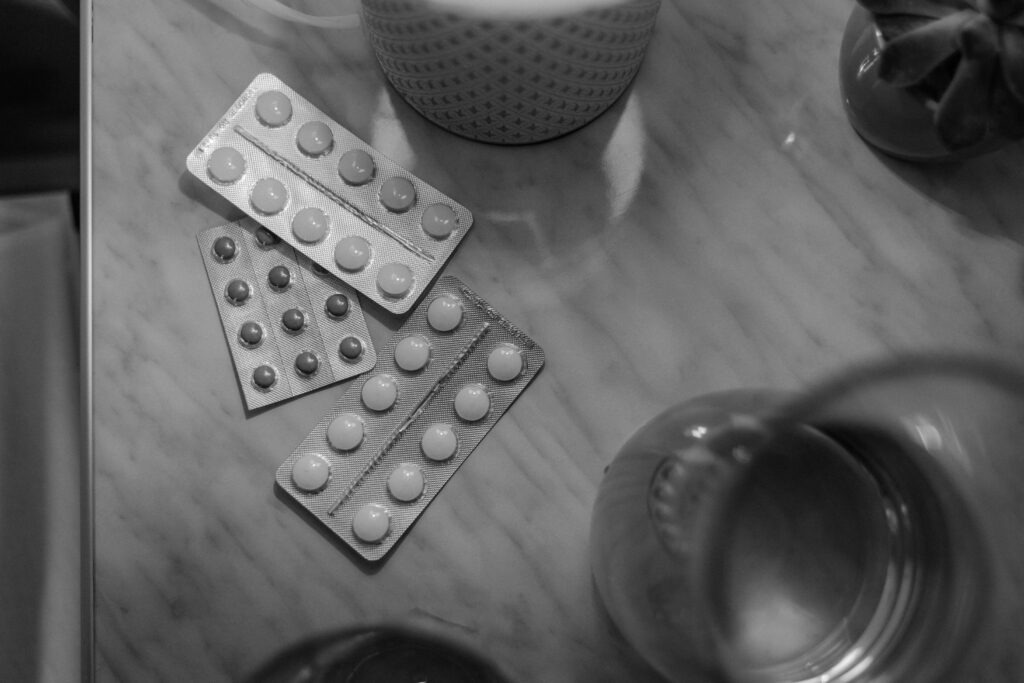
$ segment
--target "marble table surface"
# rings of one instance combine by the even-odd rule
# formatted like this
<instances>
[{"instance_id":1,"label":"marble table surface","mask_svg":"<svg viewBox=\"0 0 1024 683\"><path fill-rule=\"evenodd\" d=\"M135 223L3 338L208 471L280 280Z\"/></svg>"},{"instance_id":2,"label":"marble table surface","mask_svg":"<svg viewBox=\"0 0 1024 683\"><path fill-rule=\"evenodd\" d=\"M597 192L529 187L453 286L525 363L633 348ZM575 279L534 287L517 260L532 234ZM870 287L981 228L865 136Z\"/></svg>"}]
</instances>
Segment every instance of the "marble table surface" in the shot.
<instances>
[{"instance_id":1,"label":"marble table surface","mask_svg":"<svg viewBox=\"0 0 1024 683\"><path fill-rule=\"evenodd\" d=\"M548 143L502 148L458 138L425 121L388 87L363 36L288 25L236 0L94 0L92 4L90 254L93 538L91 667L97 681L242 680L277 650L317 633L372 622L409 619L469 638L516 681L658 681L624 642L594 599L587 554L589 516L603 470L632 431L674 402L709 391L756 386L799 388L854 361L898 350L951 349L1020 357L1024 347L1024 159L1020 146L956 165L916 166L877 155L854 134L843 113L836 73L840 38L853 2L846 0L665 0L645 63L627 94L590 126ZM368 570L296 511L274 487L275 470L349 385L334 386L264 411L246 413L197 247L195 233L240 215L185 172L185 157L257 73L271 71L364 140L474 211L476 224L447 267L544 346L548 363L383 565ZM382 345L401 320L367 305L373 339Z\"/></svg>"}]
</instances>

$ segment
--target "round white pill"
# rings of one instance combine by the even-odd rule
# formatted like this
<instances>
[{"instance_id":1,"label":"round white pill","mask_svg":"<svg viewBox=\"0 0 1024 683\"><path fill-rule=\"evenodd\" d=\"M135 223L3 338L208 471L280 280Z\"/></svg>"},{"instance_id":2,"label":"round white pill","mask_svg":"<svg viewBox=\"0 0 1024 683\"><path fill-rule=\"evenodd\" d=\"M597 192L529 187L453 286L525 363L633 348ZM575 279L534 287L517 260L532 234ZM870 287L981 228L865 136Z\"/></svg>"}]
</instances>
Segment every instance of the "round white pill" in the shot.
<instances>
[{"instance_id":1,"label":"round white pill","mask_svg":"<svg viewBox=\"0 0 1024 683\"><path fill-rule=\"evenodd\" d=\"M387 487L392 496L401 502L411 502L420 497L424 489L424 476L421 468L417 464L407 462L399 465L393 470L387 481Z\"/></svg>"},{"instance_id":2,"label":"round white pill","mask_svg":"<svg viewBox=\"0 0 1024 683\"><path fill-rule=\"evenodd\" d=\"M421 439L421 450L426 457L433 461L446 461L455 454L458 444L456 434L450 425L443 423L435 423L428 426Z\"/></svg>"},{"instance_id":3,"label":"round white pill","mask_svg":"<svg viewBox=\"0 0 1024 683\"><path fill-rule=\"evenodd\" d=\"M394 177L385 181L381 186L379 196L380 203L390 211L396 213L403 213L414 205L416 198L416 192L414 186L408 179L401 177Z\"/></svg>"},{"instance_id":4,"label":"round white pill","mask_svg":"<svg viewBox=\"0 0 1024 683\"><path fill-rule=\"evenodd\" d=\"M331 130L325 123L318 121L311 121L302 125L297 134L296 143L300 151L308 156L315 157L324 155L333 148L333 134Z\"/></svg>"},{"instance_id":5,"label":"round white pill","mask_svg":"<svg viewBox=\"0 0 1024 683\"><path fill-rule=\"evenodd\" d=\"M278 127L283 125L291 119L292 109L290 101L284 93L276 90L272 90L263 93L256 99L255 112L258 120L268 127Z\"/></svg>"},{"instance_id":6,"label":"round white pill","mask_svg":"<svg viewBox=\"0 0 1024 683\"><path fill-rule=\"evenodd\" d=\"M296 487L305 492L317 492L325 487L330 477L330 464L322 455L315 453L308 453L297 459L293 464L291 474L292 480Z\"/></svg>"},{"instance_id":7,"label":"round white pill","mask_svg":"<svg viewBox=\"0 0 1024 683\"><path fill-rule=\"evenodd\" d=\"M441 332L448 332L454 330L461 322L463 315L462 303L452 295L443 295L434 299L427 308L427 321L434 330Z\"/></svg>"},{"instance_id":8,"label":"round white pill","mask_svg":"<svg viewBox=\"0 0 1024 683\"><path fill-rule=\"evenodd\" d=\"M235 182L241 177L245 170L245 161L242 155L235 149L231 147L221 147L213 151L208 160L207 166L210 177L216 182L223 184L230 184Z\"/></svg>"},{"instance_id":9,"label":"round white pill","mask_svg":"<svg viewBox=\"0 0 1024 683\"><path fill-rule=\"evenodd\" d=\"M332 448L341 451L351 451L359 447L364 437L364 423L355 413L341 413L328 426L326 434L328 442Z\"/></svg>"},{"instance_id":10,"label":"round white pill","mask_svg":"<svg viewBox=\"0 0 1024 683\"><path fill-rule=\"evenodd\" d=\"M449 206L442 204L433 204L425 209L421 218L421 227L427 234L436 239L442 239L446 238L454 231L458 224L457 214Z\"/></svg>"},{"instance_id":11,"label":"round white pill","mask_svg":"<svg viewBox=\"0 0 1024 683\"><path fill-rule=\"evenodd\" d=\"M385 506L375 503L367 503L359 509L353 519L352 528L353 532L358 539L368 543L376 543L381 541L387 534L390 528L390 513Z\"/></svg>"},{"instance_id":12,"label":"round white pill","mask_svg":"<svg viewBox=\"0 0 1024 683\"><path fill-rule=\"evenodd\" d=\"M394 353L396 365L403 370L410 372L420 371L428 362L431 350L431 343L421 335L409 335L398 342Z\"/></svg>"},{"instance_id":13,"label":"round white pill","mask_svg":"<svg viewBox=\"0 0 1024 683\"><path fill-rule=\"evenodd\" d=\"M375 174L375 164L371 156L362 149L353 149L344 153L339 160L339 174L347 184L355 186L363 185L372 180Z\"/></svg>"},{"instance_id":14,"label":"round white pill","mask_svg":"<svg viewBox=\"0 0 1024 683\"><path fill-rule=\"evenodd\" d=\"M398 384L393 378L385 374L378 374L366 380L363 385L361 393L362 401L367 408L376 411L385 411L392 407L397 400Z\"/></svg>"},{"instance_id":15,"label":"round white pill","mask_svg":"<svg viewBox=\"0 0 1024 683\"><path fill-rule=\"evenodd\" d=\"M463 386L456 395L454 403L455 411L460 418L470 422L478 421L486 415L490 406L489 396L484 386L478 383Z\"/></svg>"},{"instance_id":16,"label":"round white pill","mask_svg":"<svg viewBox=\"0 0 1024 683\"><path fill-rule=\"evenodd\" d=\"M377 275L377 284L380 290L387 296L394 298L404 297L411 290L414 280L412 270L407 266L400 263L392 263L382 266Z\"/></svg>"},{"instance_id":17,"label":"round white pill","mask_svg":"<svg viewBox=\"0 0 1024 683\"><path fill-rule=\"evenodd\" d=\"M519 349L511 344L500 344L493 349L487 358L487 369L492 378L499 381L511 381L520 375L523 369L523 356Z\"/></svg>"},{"instance_id":18,"label":"round white pill","mask_svg":"<svg viewBox=\"0 0 1024 683\"><path fill-rule=\"evenodd\" d=\"M339 240L335 248L335 260L340 269L350 272L356 272L365 268L371 258L371 246L364 238L357 236L348 236Z\"/></svg>"},{"instance_id":19,"label":"round white pill","mask_svg":"<svg viewBox=\"0 0 1024 683\"><path fill-rule=\"evenodd\" d=\"M292 231L300 241L311 244L319 242L326 236L329 226L329 220L327 216L321 209L314 207L306 207L296 213L291 222Z\"/></svg>"},{"instance_id":20,"label":"round white pill","mask_svg":"<svg viewBox=\"0 0 1024 683\"><path fill-rule=\"evenodd\" d=\"M274 178L263 178L256 182L250 194L250 201L254 209L261 214L269 216L278 214L285 206L288 198L287 188L280 181Z\"/></svg>"}]
</instances>

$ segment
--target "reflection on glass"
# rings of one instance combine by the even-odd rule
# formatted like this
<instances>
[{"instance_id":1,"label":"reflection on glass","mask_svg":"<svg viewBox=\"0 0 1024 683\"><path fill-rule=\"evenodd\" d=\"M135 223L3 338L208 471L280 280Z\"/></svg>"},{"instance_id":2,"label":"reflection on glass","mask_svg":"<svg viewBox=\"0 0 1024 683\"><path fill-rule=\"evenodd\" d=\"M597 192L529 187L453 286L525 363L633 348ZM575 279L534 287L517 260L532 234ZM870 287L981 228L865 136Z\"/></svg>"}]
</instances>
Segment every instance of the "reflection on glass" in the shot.
<instances>
[{"instance_id":1,"label":"reflection on glass","mask_svg":"<svg viewBox=\"0 0 1024 683\"><path fill-rule=\"evenodd\" d=\"M642 428L625 444L602 481L592 521L591 547L594 576L602 600L628 640L671 681L690 681L716 677L739 682L784 683L997 681L998 657L1020 639L1005 625L1024 622L1024 557L1019 526L1024 517L1024 371L972 356L905 357L856 368L798 396L742 390L700 397L674 406Z\"/></svg>"}]
</instances>

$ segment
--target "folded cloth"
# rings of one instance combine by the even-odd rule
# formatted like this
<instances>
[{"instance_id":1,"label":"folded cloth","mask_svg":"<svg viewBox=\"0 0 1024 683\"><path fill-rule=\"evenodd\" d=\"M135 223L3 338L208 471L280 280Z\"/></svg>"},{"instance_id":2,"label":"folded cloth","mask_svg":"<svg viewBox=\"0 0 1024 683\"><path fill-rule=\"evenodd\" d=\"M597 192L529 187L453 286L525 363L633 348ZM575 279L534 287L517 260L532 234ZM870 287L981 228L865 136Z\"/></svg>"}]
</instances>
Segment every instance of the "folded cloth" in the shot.
<instances>
[{"instance_id":1,"label":"folded cloth","mask_svg":"<svg viewBox=\"0 0 1024 683\"><path fill-rule=\"evenodd\" d=\"M79 281L78 244L67 193L1 198L0 207L0 342L4 371L0 387L0 657L5 681L71 681L80 678L80 505L81 441L79 433L79 359L78 355Z\"/></svg>"}]
</instances>

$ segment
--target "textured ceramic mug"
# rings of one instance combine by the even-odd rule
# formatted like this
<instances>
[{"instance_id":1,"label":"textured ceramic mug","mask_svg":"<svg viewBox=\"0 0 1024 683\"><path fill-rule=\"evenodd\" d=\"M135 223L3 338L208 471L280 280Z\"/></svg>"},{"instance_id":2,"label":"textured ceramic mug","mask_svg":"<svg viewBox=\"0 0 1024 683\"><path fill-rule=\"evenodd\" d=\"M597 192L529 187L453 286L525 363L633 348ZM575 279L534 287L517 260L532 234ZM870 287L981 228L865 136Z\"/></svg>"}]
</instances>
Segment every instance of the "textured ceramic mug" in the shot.
<instances>
[{"instance_id":1,"label":"textured ceramic mug","mask_svg":"<svg viewBox=\"0 0 1024 683\"><path fill-rule=\"evenodd\" d=\"M637 74L652 34L661 0L362 0L362 17L366 33L386 77L399 94L420 114L443 128L464 137L492 143L517 144L536 142L563 135L592 121L616 101ZM277 0L248 0L287 18L302 21L302 15L280 6ZM306 23L323 26L348 26L355 17L322 19L307 18Z\"/></svg>"}]
</instances>

